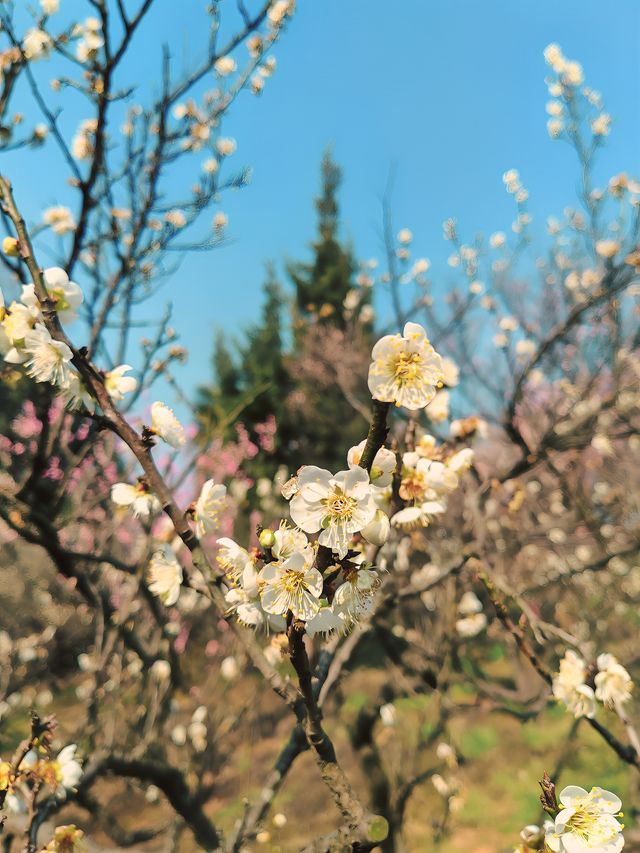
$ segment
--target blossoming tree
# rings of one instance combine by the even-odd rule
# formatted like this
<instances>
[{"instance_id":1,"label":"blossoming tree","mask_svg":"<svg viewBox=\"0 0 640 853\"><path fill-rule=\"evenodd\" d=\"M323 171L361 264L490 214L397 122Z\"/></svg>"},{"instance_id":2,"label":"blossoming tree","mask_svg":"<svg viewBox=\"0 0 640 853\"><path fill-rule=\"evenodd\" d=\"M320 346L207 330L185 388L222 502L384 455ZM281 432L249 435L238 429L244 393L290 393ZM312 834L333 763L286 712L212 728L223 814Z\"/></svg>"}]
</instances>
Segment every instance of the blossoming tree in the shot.
<instances>
[{"instance_id":1,"label":"blossoming tree","mask_svg":"<svg viewBox=\"0 0 640 853\"><path fill-rule=\"evenodd\" d=\"M554 243L540 285L523 294L512 288L515 264L527 243L526 191L514 169L504 179L518 206L517 245L509 254L504 236L492 235L489 286L478 278L486 247L461 244L454 222L445 225L468 290L451 294L448 306L430 292L425 258L411 263L409 229L394 238L387 207L388 272L398 328L379 337L368 370L370 427L360 444L344 449L344 468L334 473L309 462L280 480L240 536L245 458L268 449L256 447L238 425L235 443L210 434L206 453L192 450L192 436L163 401L154 401L140 423L135 404L183 353L166 316L143 346L138 368L126 363L137 310L170 270L169 253L219 244L227 221L219 210L206 237L192 243L180 236L245 175L224 176L237 143L220 132L230 106L245 88L258 95L276 66L269 54L295 9L289 0L270 1L251 11L239 0L231 36L221 18L222 4L210 4L205 59L176 79L165 51L160 94L148 105L128 108L116 143L110 116L124 96L117 72L154 2L91 2L97 16L57 28L58 0L43 0L25 30L19 9L3 5L2 145L10 149L55 144L68 169L76 208L54 205L34 227L24 222L20 187L0 176L5 265L20 293L0 307L0 343L5 377L25 398L0 446L3 462L2 531L18 563L31 560L27 543L45 553L57 576L34 596L31 635L19 620L1 633L2 717L26 719L26 705L55 701L33 685L68 685L77 701L57 706L66 745L59 744L55 719L34 712L26 735L0 761L0 804L21 816L25 850L82 850L86 831L56 818L81 809L92 828L122 847L158 843L178 850L185 829L198 850L236 850L271 841L265 824L275 799L306 753L317 767L305 766L305 785L318 777L337 808L303 838L307 851L400 849L411 799L429 779L444 805L443 815L423 822L418 839L442 839L463 797L457 777L463 757L448 722L464 706L459 689L470 687L500 710L535 716L552 697L593 731L614 757L635 772L640 768L640 745L629 714L632 676L611 650L594 649L590 634L576 635L553 608L553 584L568 577L579 597L599 570L627 582L616 613L637 605L637 586L628 569L638 549L616 466L603 464L618 447L637 454L637 331L632 322L638 267L638 185L624 175L611 181L608 196L626 202L610 236L603 224L607 196L589 185L589 163L611 123L594 92L582 88L582 69L552 45L545 55L553 70L549 133L571 138L582 161L586 215L570 211L567 224L552 224ZM557 796L553 776L543 776L541 805L550 819L522 830L520 851L620 851L624 844L620 798L602 787L565 786ZM284 746L240 813L225 823L213 804L247 730L283 724ZM367 641L389 677L375 683L340 744L323 718L349 712L342 687ZM381 749L379 729L395 727L402 698L432 696L435 721L420 720L403 767ZM52 88L79 92L89 114L69 144L43 91L38 69L53 59L61 64ZM172 198L164 176L178 160L192 165L194 153L203 158L196 183L184 198ZM43 120L24 135L11 103L22 79ZM484 631L500 636L514 676L488 671ZM117 800L127 791L163 815L125 823ZM57 265L44 267L40 239L43 228L62 238ZM256 700L235 694L240 660L251 668ZM484 412L476 404L480 378L495 403ZM462 410L444 431L454 387ZM418 298L405 307L399 288L414 282ZM208 75L217 81L212 92L197 88ZM278 811L271 824L282 831L288 819ZM555 546L541 557L541 533ZM83 332L68 329L82 311ZM65 625L54 611L75 612ZM488 317L499 329L487 338ZM598 113L585 119L583 102Z\"/></svg>"}]
</instances>

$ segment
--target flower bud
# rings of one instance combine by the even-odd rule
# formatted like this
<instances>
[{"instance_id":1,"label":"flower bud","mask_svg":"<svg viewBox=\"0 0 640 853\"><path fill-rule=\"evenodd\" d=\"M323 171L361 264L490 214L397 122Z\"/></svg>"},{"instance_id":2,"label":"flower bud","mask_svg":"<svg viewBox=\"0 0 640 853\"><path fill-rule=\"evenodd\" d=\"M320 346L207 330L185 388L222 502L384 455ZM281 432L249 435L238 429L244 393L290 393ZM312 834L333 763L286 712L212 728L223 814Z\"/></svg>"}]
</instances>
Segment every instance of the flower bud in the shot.
<instances>
[{"instance_id":1,"label":"flower bud","mask_svg":"<svg viewBox=\"0 0 640 853\"><path fill-rule=\"evenodd\" d=\"M272 548L276 541L275 535L274 531L269 528L264 528L260 533L258 538L260 544L262 548L266 548L268 549Z\"/></svg>"},{"instance_id":2,"label":"flower bud","mask_svg":"<svg viewBox=\"0 0 640 853\"><path fill-rule=\"evenodd\" d=\"M373 520L361 530L362 536L370 543L377 546L382 546L386 541L389 535L390 529L390 522L388 516L381 510L377 510Z\"/></svg>"},{"instance_id":3,"label":"flower bud","mask_svg":"<svg viewBox=\"0 0 640 853\"><path fill-rule=\"evenodd\" d=\"M18 240L14 237L10 237L8 236L3 239L2 247L3 253L11 257L15 257L19 256L20 252L20 245Z\"/></svg>"}]
</instances>

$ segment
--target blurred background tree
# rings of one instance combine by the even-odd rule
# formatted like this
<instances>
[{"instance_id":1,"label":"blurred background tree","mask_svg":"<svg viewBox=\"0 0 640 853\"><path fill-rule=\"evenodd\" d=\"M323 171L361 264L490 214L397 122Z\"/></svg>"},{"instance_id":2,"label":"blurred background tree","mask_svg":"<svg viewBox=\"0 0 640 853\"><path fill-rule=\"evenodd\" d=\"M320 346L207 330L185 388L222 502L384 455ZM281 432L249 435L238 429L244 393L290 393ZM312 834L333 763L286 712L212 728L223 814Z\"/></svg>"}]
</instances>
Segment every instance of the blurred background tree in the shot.
<instances>
[{"instance_id":1,"label":"blurred background tree","mask_svg":"<svg viewBox=\"0 0 640 853\"><path fill-rule=\"evenodd\" d=\"M212 360L214 380L198 390L197 413L202 426L200 439L205 444L212 433L231 438L234 420L239 417L247 429L251 440L262 446L265 425L275 422L277 433L271 452L258 455L249 466L249 475L256 481L263 477L272 478L281 467L290 475L306 461L334 470L342 465L343 447L357 443L366 435L366 408L356 403L359 397L365 398L364 373L358 378L362 388L351 389L351 376L336 376L336 351L345 350L344 364L350 364L349 374L353 375L353 359L366 364L372 343L372 314L368 292L357 292L357 305L351 303L357 266L350 245L341 238L338 194L342 179L341 170L327 149L321 163L321 191L315 202L318 215L318 238L311 244L313 260L287 263L286 270L293 288L288 297L278 280L273 262L267 265L261 321L247 330L243 341L236 343L217 337ZM355 417L344 419L344 406L354 391ZM289 326L283 324L288 312Z\"/></svg>"}]
</instances>

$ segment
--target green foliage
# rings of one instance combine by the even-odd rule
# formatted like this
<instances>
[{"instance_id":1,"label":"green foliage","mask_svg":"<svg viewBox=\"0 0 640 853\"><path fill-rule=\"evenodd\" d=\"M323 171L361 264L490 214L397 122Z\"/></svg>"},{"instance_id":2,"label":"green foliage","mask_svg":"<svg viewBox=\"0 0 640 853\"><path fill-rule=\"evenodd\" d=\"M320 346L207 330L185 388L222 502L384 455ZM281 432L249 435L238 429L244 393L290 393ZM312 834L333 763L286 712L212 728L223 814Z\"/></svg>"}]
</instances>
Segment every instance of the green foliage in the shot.
<instances>
[{"instance_id":1,"label":"green foliage","mask_svg":"<svg viewBox=\"0 0 640 853\"><path fill-rule=\"evenodd\" d=\"M330 151L326 151L321 165L322 183L321 195L315 200L318 214L318 238L312 245L314 256L311 263L296 263L288 265L288 273L295 288L297 309L302 320L314 319L344 328L345 324L343 303L350 288L354 270L354 264L351 251L340 243L338 236L339 210L337 195L342 179L341 169L332 159ZM299 332L304 333L305 325L303 321L298 326Z\"/></svg>"},{"instance_id":2,"label":"green foliage","mask_svg":"<svg viewBox=\"0 0 640 853\"><path fill-rule=\"evenodd\" d=\"M200 389L196 409L203 426L201 437L204 442L213 434L231 438L234 421L239 420L245 425L252 440L259 445L259 427L273 417L277 425L274 448L261 452L244 467L254 480L264 477L272 478L282 465L290 476L303 464L315 464L335 470L344 467L344 448L359 442L366 434L366 420L351 409L334 375L336 367L322 357L330 351L340 357L344 344L357 339L363 353L371 348L371 329L345 310L344 301L352 287L354 268L351 250L340 242L338 192L342 173L327 151L322 163L322 189L316 204L318 215L318 237L312 244L313 257L310 263L292 263L286 268L295 293L289 304L272 265L267 266L262 315L259 322L247 331L243 342L232 346L220 335L216 340L213 356L214 383ZM288 314L290 326L283 325Z\"/></svg>"}]
</instances>

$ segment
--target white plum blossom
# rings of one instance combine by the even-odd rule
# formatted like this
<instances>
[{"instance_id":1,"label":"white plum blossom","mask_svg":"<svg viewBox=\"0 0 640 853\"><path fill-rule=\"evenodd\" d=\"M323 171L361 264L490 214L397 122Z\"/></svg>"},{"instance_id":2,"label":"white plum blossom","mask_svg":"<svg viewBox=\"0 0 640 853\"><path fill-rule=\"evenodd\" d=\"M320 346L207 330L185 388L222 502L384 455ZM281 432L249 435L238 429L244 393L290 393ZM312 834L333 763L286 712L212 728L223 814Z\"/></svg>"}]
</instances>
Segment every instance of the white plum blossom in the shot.
<instances>
[{"instance_id":1,"label":"white plum blossom","mask_svg":"<svg viewBox=\"0 0 640 853\"><path fill-rule=\"evenodd\" d=\"M70 382L70 363L73 355L71 350L66 343L53 339L45 326L38 323L33 329L26 334L24 341L24 351L26 355L25 366L27 373L38 382L47 382L62 389L67 388Z\"/></svg>"},{"instance_id":2,"label":"white plum blossom","mask_svg":"<svg viewBox=\"0 0 640 853\"><path fill-rule=\"evenodd\" d=\"M591 718L595 716L595 698L592 688L585 683L587 668L585 661L573 650L568 650L560 662L559 671L554 677L552 683L552 691L555 698L565 704L566 708L577 717L585 716Z\"/></svg>"},{"instance_id":3,"label":"white plum blossom","mask_svg":"<svg viewBox=\"0 0 640 853\"><path fill-rule=\"evenodd\" d=\"M26 33L23 40L22 49L26 59L33 61L48 57L53 44L53 40L47 32L41 29L35 28L30 28Z\"/></svg>"},{"instance_id":4,"label":"white plum blossom","mask_svg":"<svg viewBox=\"0 0 640 853\"><path fill-rule=\"evenodd\" d=\"M49 226L54 233L58 235L63 235L68 232L75 230L76 224L71 211L66 206L54 206L45 210L43 214L43 220L45 224Z\"/></svg>"},{"instance_id":5,"label":"white plum blossom","mask_svg":"<svg viewBox=\"0 0 640 853\"><path fill-rule=\"evenodd\" d=\"M630 699L633 685L629 673L617 660L612 654L606 653L598 656L597 660L598 672L595 676L595 697L609 708L614 708L623 704Z\"/></svg>"},{"instance_id":6,"label":"white plum blossom","mask_svg":"<svg viewBox=\"0 0 640 853\"><path fill-rule=\"evenodd\" d=\"M290 513L294 523L307 533L320 532L319 543L337 552L340 558L346 555L352 535L361 530L372 521L376 511L373 492L367 472L359 467L333 475L329 471L313 466L304 466L299 472L297 480L297 491L290 503Z\"/></svg>"},{"instance_id":7,"label":"white plum blossom","mask_svg":"<svg viewBox=\"0 0 640 853\"><path fill-rule=\"evenodd\" d=\"M278 529L273 533L274 543L271 548L271 552L274 558L278 561L283 561L287 559L296 552L300 552L306 555L312 547L309 543L306 535L300 530L295 528L291 528L286 522L281 522Z\"/></svg>"},{"instance_id":8,"label":"white plum blossom","mask_svg":"<svg viewBox=\"0 0 640 853\"><path fill-rule=\"evenodd\" d=\"M69 384L61 393L61 397L67 408L73 411L84 408L92 414L95 410L95 401L87 388L84 384L79 374L72 370L69 371Z\"/></svg>"},{"instance_id":9,"label":"white plum blossom","mask_svg":"<svg viewBox=\"0 0 640 853\"><path fill-rule=\"evenodd\" d=\"M466 638L472 638L481 632L487 626L487 618L485 614L481 612L471 614L461 618L456 621L456 630L461 637Z\"/></svg>"},{"instance_id":10,"label":"white plum blossom","mask_svg":"<svg viewBox=\"0 0 640 853\"><path fill-rule=\"evenodd\" d=\"M135 391L137 387L137 380L133 377L123 375L134 368L127 364L123 364L114 368L106 373L104 379L105 388L113 401L118 402L122 400L125 394Z\"/></svg>"},{"instance_id":11,"label":"white plum blossom","mask_svg":"<svg viewBox=\"0 0 640 853\"><path fill-rule=\"evenodd\" d=\"M218 152L221 156L230 156L235 153L237 146L236 140L232 138L219 138L216 143L216 148Z\"/></svg>"},{"instance_id":12,"label":"white plum blossom","mask_svg":"<svg viewBox=\"0 0 640 853\"><path fill-rule=\"evenodd\" d=\"M57 783L59 787L57 792L59 796L63 796L68 792L75 790L82 776L82 767L79 761L75 757L77 749L76 744L70 744L63 748L56 758L52 763L54 768Z\"/></svg>"},{"instance_id":13,"label":"white plum blossom","mask_svg":"<svg viewBox=\"0 0 640 853\"><path fill-rule=\"evenodd\" d=\"M454 454L446 460L446 466L457 475L465 474L470 469L473 464L475 455L472 448L464 448Z\"/></svg>"},{"instance_id":14,"label":"white plum blossom","mask_svg":"<svg viewBox=\"0 0 640 853\"><path fill-rule=\"evenodd\" d=\"M322 593L323 581L321 573L311 565L303 553L296 552L281 563L268 563L258 575L261 586L261 603L265 611L274 615L285 616L290 611L296 619L309 620L319 611L319 600Z\"/></svg>"},{"instance_id":15,"label":"white plum blossom","mask_svg":"<svg viewBox=\"0 0 640 853\"><path fill-rule=\"evenodd\" d=\"M347 568L343 568L344 582L335 590L334 603L343 609L354 620L370 609L373 595L379 584L379 578L377 572L367 565L361 560L359 565L355 558L350 563Z\"/></svg>"},{"instance_id":16,"label":"white plum blossom","mask_svg":"<svg viewBox=\"0 0 640 853\"><path fill-rule=\"evenodd\" d=\"M409 506L404 508L393 515L390 520L391 525L401 528L408 531L423 527L428 527L434 516L444 513L447 510L445 504L439 501L431 500Z\"/></svg>"},{"instance_id":17,"label":"white plum blossom","mask_svg":"<svg viewBox=\"0 0 640 853\"><path fill-rule=\"evenodd\" d=\"M460 372L458 365L450 358L445 357L442 359L443 373L443 382L448 387L454 387L459 384Z\"/></svg>"},{"instance_id":18,"label":"white plum blossom","mask_svg":"<svg viewBox=\"0 0 640 853\"><path fill-rule=\"evenodd\" d=\"M104 44L104 39L101 33L101 23L96 17L90 17L85 20L84 24L78 25L74 28L73 35L81 37L78 42L76 49L76 55L78 60L83 63L96 58L97 53Z\"/></svg>"},{"instance_id":19,"label":"white plum blossom","mask_svg":"<svg viewBox=\"0 0 640 853\"><path fill-rule=\"evenodd\" d=\"M415 323L406 323L402 335L386 335L375 344L372 353L372 362L369 369L368 380L369 389L374 399L384 402L392 402L412 410L424 408L434 397L444 378L442 359L431 345L423 328Z\"/></svg>"},{"instance_id":20,"label":"white plum blossom","mask_svg":"<svg viewBox=\"0 0 640 853\"><path fill-rule=\"evenodd\" d=\"M382 546L387 541L390 531L390 521L388 515L381 509L377 509L372 521L360 530L362 536L370 543L378 547Z\"/></svg>"},{"instance_id":21,"label":"white plum blossom","mask_svg":"<svg viewBox=\"0 0 640 853\"><path fill-rule=\"evenodd\" d=\"M216 529L219 514L224 505L227 490L225 484L216 484L213 479L208 479L203 485L195 505L194 516L196 535L201 538L212 532Z\"/></svg>"},{"instance_id":22,"label":"white plum blossom","mask_svg":"<svg viewBox=\"0 0 640 853\"><path fill-rule=\"evenodd\" d=\"M159 597L166 606L173 606L178 599L183 578L182 568L176 557L175 553L169 545L165 545L155 552L149 564L148 571L149 590L155 595Z\"/></svg>"},{"instance_id":23,"label":"white plum blossom","mask_svg":"<svg viewBox=\"0 0 640 853\"><path fill-rule=\"evenodd\" d=\"M42 10L44 14L49 15L53 14L58 11L59 7L59 0L40 0L40 5Z\"/></svg>"},{"instance_id":24,"label":"white plum blossom","mask_svg":"<svg viewBox=\"0 0 640 853\"><path fill-rule=\"evenodd\" d=\"M449 418L449 407L450 395L448 390L439 390L435 395L431 402L427 405L426 410L427 417L432 421L438 423L445 421Z\"/></svg>"},{"instance_id":25,"label":"white plum blossom","mask_svg":"<svg viewBox=\"0 0 640 853\"><path fill-rule=\"evenodd\" d=\"M129 507L135 517L148 518L150 514L154 514L160 511L161 507L159 500L147 489L149 488L141 481L135 486L123 482L114 484L111 488L111 498L113 502L120 506Z\"/></svg>"},{"instance_id":26,"label":"white plum blossom","mask_svg":"<svg viewBox=\"0 0 640 853\"><path fill-rule=\"evenodd\" d=\"M177 419L171 409L162 402L156 401L151 405L151 414L152 420L151 431L176 450L184 445L186 440L183 427Z\"/></svg>"},{"instance_id":27,"label":"white plum blossom","mask_svg":"<svg viewBox=\"0 0 640 853\"><path fill-rule=\"evenodd\" d=\"M598 240L595 244L596 253L601 257L608 259L612 259L620 250L620 243L614 240Z\"/></svg>"},{"instance_id":28,"label":"white plum blossom","mask_svg":"<svg viewBox=\"0 0 640 853\"><path fill-rule=\"evenodd\" d=\"M458 612L464 616L482 612L483 607L481 602L477 596L472 590L468 590L463 595L458 605Z\"/></svg>"},{"instance_id":29,"label":"white plum blossom","mask_svg":"<svg viewBox=\"0 0 640 853\"><path fill-rule=\"evenodd\" d=\"M590 792L578 786L568 786L563 789L558 797L559 803L562 807L552 823L546 829L545 840L546 848L554 853L618 853L624 848L623 825L617 819L620 815L621 801L615 794L597 787L592 788Z\"/></svg>"},{"instance_id":30,"label":"white plum blossom","mask_svg":"<svg viewBox=\"0 0 640 853\"><path fill-rule=\"evenodd\" d=\"M381 488L385 488L391 485L396 467L396 457L393 451L383 447L376 454L374 458L370 473L370 478L372 485ZM353 447L348 451L347 458L348 468L353 469L359 466L366 443L365 439L357 445Z\"/></svg>"},{"instance_id":31,"label":"white plum blossom","mask_svg":"<svg viewBox=\"0 0 640 853\"><path fill-rule=\"evenodd\" d=\"M77 319L77 310L83 301L83 292L79 285L69 279L65 271L58 267L52 267L44 270L43 277L48 296L55 304L55 309L61 323L68 324ZM35 313L40 311L40 304L33 284L29 284L22 287L21 302L28 307Z\"/></svg>"},{"instance_id":32,"label":"white plum blossom","mask_svg":"<svg viewBox=\"0 0 640 853\"><path fill-rule=\"evenodd\" d=\"M319 634L326 636L334 632L345 634L352 622L347 613L335 603L333 605L321 606L317 613L306 623L306 633L309 637L313 637Z\"/></svg>"},{"instance_id":33,"label":"white plum blossom","mask_svg":"<svg viewBox=\"0 0 640 853\"><path fill-rule=\"evenodd\" d=\"M214 64L214 68L217 74L221 76L226 76L234 72L237 66L235 60L229 56L221 56Z\"/></svg>"},{"instance_id":34,"label":"white plum blossom","mask_svg":"<svg viewBox=\"0 0 640 853\"><path fill-rule=\"evenodd\" d=\"M216 561L231 583L235 585L240 583L244 575L246 575L251 571L255 572L254 562L247 551L230 538L223 537L217 540L217 544L219 549L216 557Z\"/></svg>"}]
</instances>

